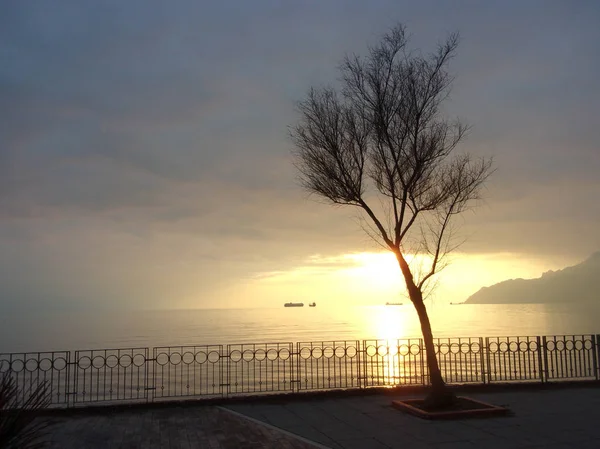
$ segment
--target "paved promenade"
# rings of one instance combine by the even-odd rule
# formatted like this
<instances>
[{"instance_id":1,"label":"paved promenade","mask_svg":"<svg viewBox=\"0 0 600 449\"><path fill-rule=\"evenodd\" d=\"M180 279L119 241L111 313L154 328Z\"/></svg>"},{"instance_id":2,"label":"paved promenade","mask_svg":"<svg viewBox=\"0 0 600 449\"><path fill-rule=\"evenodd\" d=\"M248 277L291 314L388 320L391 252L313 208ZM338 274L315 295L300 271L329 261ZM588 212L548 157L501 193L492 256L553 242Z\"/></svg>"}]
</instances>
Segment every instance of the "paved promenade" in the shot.
<instances>
[{"instance_id":1,"label":"paved promenade","mask_svg":"<svg viewBox=\"0 0 600 449\"><path fill-rule=\"evenodd\" d=\"M485 394L475 393L467 395L494 404L507 406L514 412L514 416L493 418L447 421L427 421L401 412L391 407L389 402L401 396L374 395L272 404L255 403L231 405L231 409L320 443L333 449L387 449L391 448L414 449L438 448L453 449L556 449L563 448L600 449L600 388L570 388L549 390L524 390Z\"/></svg>"},{"instance_id":2,"label":"paved promenade","mask_svg":"<svg viewBox=\"0 0 600 449\"><path fill-rule=\"evenodd\" d=\"M102 411L61 416L53 419L54 423L49 436L50 443L48 448L55 449L230 449L244 448L253 449L315 449L323 446L303 441L301 437L292 435L268 425L260 424L231 412L217 407L199 405L195 406L186 405L182 407L172 407L122 410L111 413Z\"/></svg>"},{"instance_id":3,"label":"paved promenade","mask_svg":"<svg viewBox=\"0 0 600 449\"><path fill-rule=\"evenodd\" d=\"M218 407L198 404L194 405L125 409L115 412L75 413L54 418L56 424L52 429L50 448L146 448L177 449L198 448L210 449L257 448L308 449L318 447L353 449L439 449L443 448L518 449L600 448L600 387L543 390L508 390L501 392L472 393L467 396L510 407L515 416L483 419L448 421L426 421L391 408L391 401L402 396L378 394L357 395L323 398L284 398L277 400L255 400Z\"/></svg>"}]
</instances>

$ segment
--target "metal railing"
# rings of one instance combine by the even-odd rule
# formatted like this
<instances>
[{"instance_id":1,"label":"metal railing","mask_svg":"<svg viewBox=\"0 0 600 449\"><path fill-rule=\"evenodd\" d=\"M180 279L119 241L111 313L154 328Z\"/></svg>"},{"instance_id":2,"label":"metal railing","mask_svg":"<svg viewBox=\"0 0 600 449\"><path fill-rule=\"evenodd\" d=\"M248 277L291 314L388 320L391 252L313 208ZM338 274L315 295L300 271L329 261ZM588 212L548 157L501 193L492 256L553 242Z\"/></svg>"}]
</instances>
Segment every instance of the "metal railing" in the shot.
<instances>
[{"instance_id":1,"label":"metal railing","mask_svg":"<svg viewBox=\"0 0 600 449\"><path fill-rule=\"evenodd\" d=\"M428 385L429 379L425 349L421 338L385 340L360 340L180 346L20 353L0 353L0 374L8 372L16 379L23 401L37 384L46 383L52 396L52 407L71 407L102 403L108 404L146 402L187 398L226 398L235 396L410 385ZM600 380L600 335L563 335L553 336L442 338L435 340L436 352L444 378L450 384L489 384L503 382L546 382L582 380Z\"/></svg>"}]
</instances>

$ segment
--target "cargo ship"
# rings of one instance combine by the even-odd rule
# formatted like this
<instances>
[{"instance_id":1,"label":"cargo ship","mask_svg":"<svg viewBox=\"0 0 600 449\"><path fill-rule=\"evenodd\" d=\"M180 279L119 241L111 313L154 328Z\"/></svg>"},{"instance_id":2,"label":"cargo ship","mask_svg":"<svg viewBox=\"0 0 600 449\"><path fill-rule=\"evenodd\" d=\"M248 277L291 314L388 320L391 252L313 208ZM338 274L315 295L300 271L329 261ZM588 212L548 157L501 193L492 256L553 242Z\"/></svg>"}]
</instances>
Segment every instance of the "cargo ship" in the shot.
<instances>
[{"instance_id":1,"label":"cargo ship","mask_svg":"<svg viewBox=\"0 0 600 449\"><path fill-rule=\"evenodd\" d=\"M304 305L304 303L301 303L289 302L284 304L284 307L303 307Z\"/></svg>"}]
</instances>

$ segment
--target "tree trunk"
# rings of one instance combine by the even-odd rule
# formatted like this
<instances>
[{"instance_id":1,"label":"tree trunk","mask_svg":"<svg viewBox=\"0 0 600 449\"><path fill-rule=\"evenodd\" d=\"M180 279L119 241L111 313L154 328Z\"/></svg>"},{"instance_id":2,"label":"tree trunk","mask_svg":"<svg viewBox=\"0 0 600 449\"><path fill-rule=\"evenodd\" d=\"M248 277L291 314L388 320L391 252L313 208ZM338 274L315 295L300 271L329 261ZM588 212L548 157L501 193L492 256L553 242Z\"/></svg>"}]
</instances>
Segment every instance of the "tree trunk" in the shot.
<instances>
[{"instance_id":1,"label":"tree trunk","mask_svg":"<svg viewBox=\"0 0 600 449\"><path fill-rule=\"evenodd\" d=\"M439 408L443 408L449 405L454 401L455 397L447 388L443 379L436 354L431 326L424 302L422 292L414 282L413 276L407 263L399 251L396 255L408 289L410 299L415 308L420 322L426 353L426 360L429 372L431 385L431 392L426 400L427 405L432 409Z\"/></svg>"}]
</instances>

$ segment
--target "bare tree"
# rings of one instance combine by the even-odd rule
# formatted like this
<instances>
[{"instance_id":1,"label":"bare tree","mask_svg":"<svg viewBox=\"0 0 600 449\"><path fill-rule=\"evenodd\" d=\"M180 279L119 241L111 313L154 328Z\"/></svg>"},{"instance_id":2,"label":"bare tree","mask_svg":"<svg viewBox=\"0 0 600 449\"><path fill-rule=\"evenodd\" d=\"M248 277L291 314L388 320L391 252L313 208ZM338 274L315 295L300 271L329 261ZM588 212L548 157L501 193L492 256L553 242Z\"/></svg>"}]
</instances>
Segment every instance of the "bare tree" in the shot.
<instances>
[{"instance_id":1,"label":"bare tree","mask_svg":"<svg viewBox=\"0 0 600 449\"><path fill-rule=\"evenodd\" d=\"M432 331L424 301L424 288L441 267L444 256L455 247L452 243L453 218L472 206L479 197L481 188L492 171L492 159L476 159L467 154L453 155L454 151L469 127L459 121L450 121L443 116L441 105L448 95L453 79L446 69L458 46L458 34L452 34L431 54L424 55L418 51L409 51L405 28L399 24L383 37L379 44L370 48L366 57L346 56L340 67L340 88L312 88L299 104L300 120L291 130L291 137L295 145L294 158L304 188L334 204L356 206L362 210L380 244L394 253L405 282L408 293L418 315L424 339L432 389L429 399L432 405L440 405L452 399L445 386L436 356ZM430 263L423 271L415 270L409 262L409 253L429 254Z\"/></svg>"}]
</instances>

